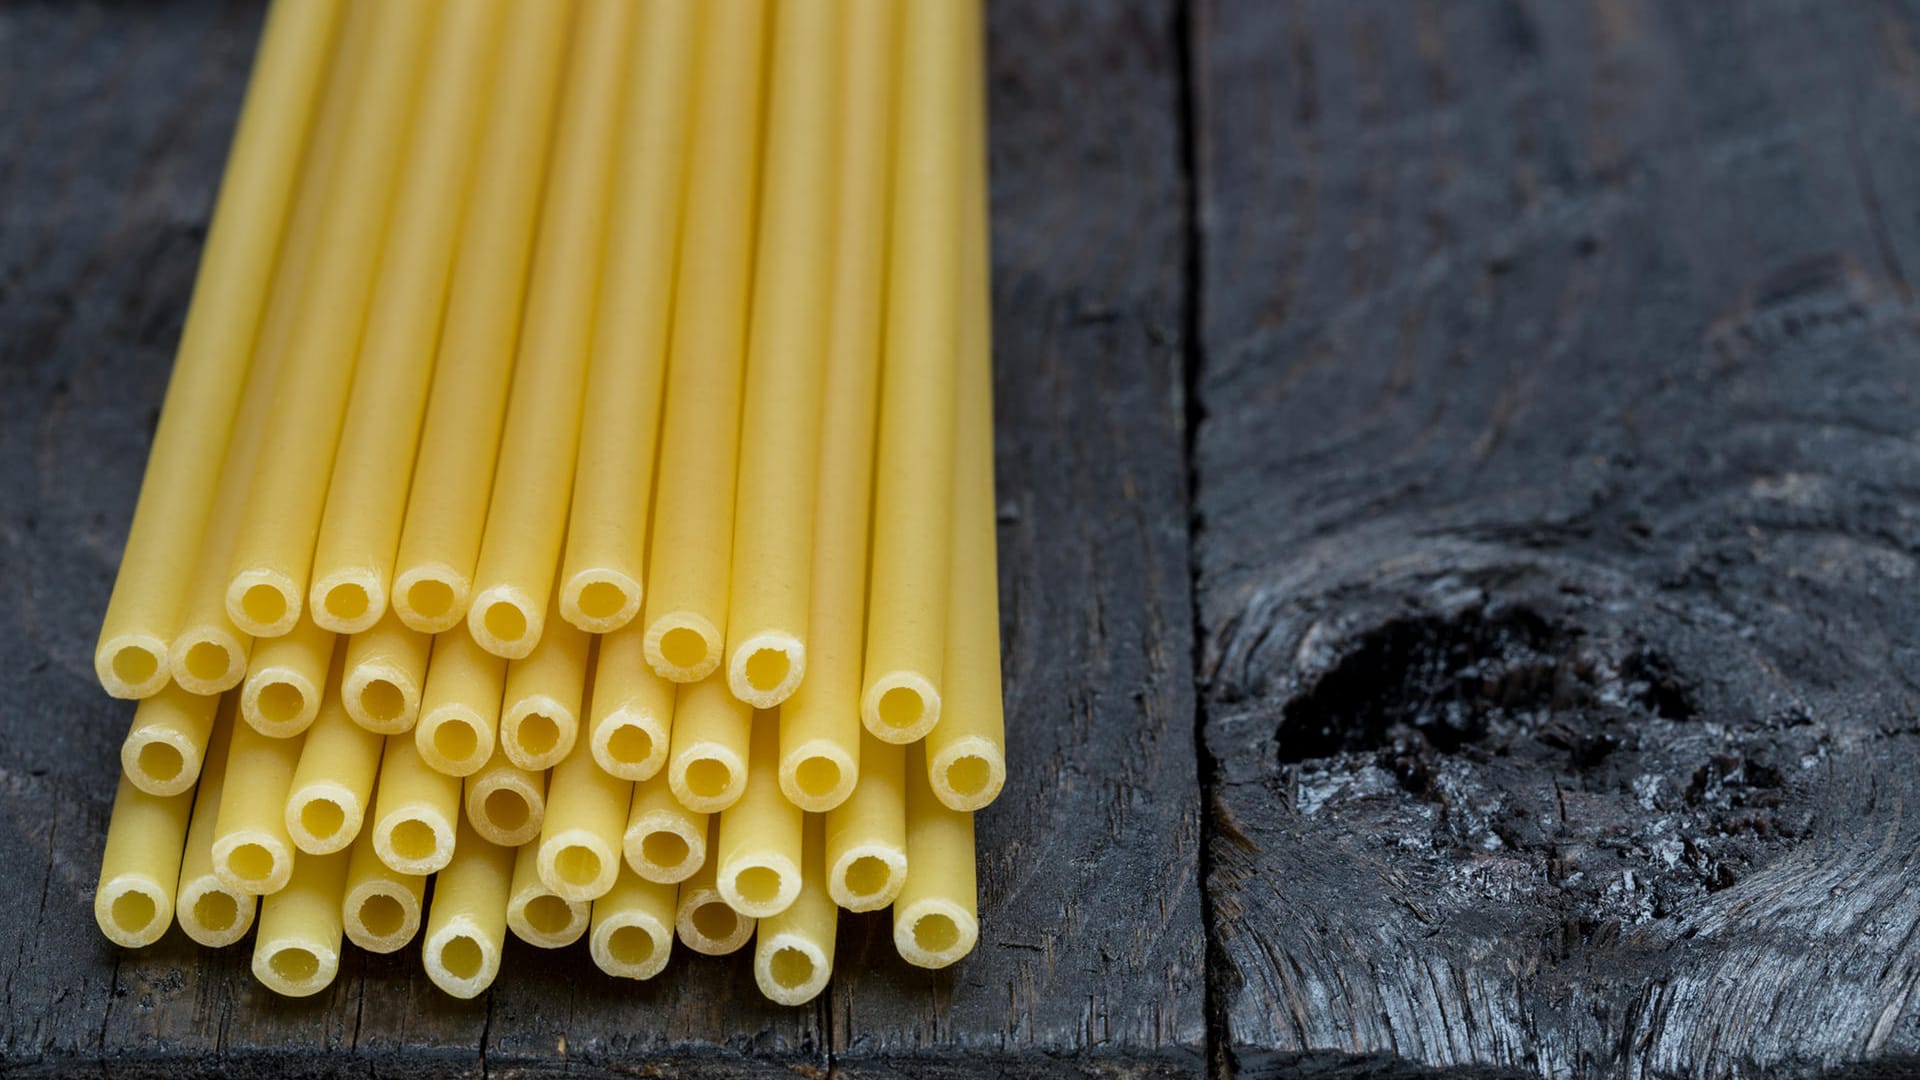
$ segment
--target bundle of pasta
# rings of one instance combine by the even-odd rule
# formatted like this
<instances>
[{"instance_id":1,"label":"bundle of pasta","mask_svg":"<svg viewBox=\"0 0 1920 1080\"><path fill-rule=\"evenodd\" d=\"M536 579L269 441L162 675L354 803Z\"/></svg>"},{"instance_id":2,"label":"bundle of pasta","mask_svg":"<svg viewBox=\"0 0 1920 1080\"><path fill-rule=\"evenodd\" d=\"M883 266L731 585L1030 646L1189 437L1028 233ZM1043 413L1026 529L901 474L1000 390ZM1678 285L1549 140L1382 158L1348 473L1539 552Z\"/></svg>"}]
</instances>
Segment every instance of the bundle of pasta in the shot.
<instances>
[{"instance_id":1,"label":"bundle of pasta","mask_svg":"<svg viewBox=\"0 0 1920 1080\"><path fill-rule=\"evenodd\" d=\"M175 920L202 945L232 945L254 929L253 972L279 994L314 994L332 981L346 943L384 953L415 945L435 986L471 998L500 975L507 933L543 948L579 947L607 975L645 980L667 968L675 943L707 955L753 947L754 978L775 1002L810 1001L831 978L838 912L888 909L899 956L926 968L954 964L979 939L973 820L1007 778L999 664L983 44L978 0L276 0L268 18L95 664L109 694L136 700L94 906L103 932L125 947L149 945Z\"/></svg>"}]
</instances>

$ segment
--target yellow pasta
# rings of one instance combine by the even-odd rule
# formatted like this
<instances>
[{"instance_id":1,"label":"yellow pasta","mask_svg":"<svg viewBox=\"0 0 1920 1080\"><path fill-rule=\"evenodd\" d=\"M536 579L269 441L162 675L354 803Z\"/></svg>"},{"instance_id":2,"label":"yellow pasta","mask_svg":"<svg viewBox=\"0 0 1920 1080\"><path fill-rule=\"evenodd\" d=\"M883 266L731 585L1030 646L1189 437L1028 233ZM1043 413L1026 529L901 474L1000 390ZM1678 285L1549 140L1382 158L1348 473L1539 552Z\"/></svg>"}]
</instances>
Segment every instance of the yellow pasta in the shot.
<instances>
[{"instance_id":1,"label":"yellow pasta","mask_svg":"<svg viewBox=\"0 0 1920 1080\"><path fill-rule=\"evenodd\" d=\"M507 673L507 662L481 649L464 628L458 627L435 637L419 720L412 733L421 757L436 770L452 776L468 776L480 771L495 755L501 700Z\"/></svg>"},{"instance_id":2,"label":"yellow pasta","mask_svg":"<svg viewBox=\"0 0 1920 1080\"><path fill-rule=\"evenodd\" d=\"M459 247L448 296L435 373L410 488L390 603L406 625L427 633L442 633L461 623L467 613L500 440L554 114L572 10L571 2L512 3L461 222Z\"/></svg>"},{"instance_id":3,"label":"yellow pasta","mask_svg":"<svg viewBox=\"0 0 1920 1080\"><path fill-rule=\"evenodd\" d=\"M824 989L832 973L839 910L827 890L825 879L823 822L821 814L808 814L804 832L802 867L805 881L790 907L777 915L761 919L757 928L754 970L756 982L764 995L779 1004L793 1006L812 1000Z\"/></svg>"},{"instance_id":4,"label":"yellow pasta","mask_svg":"<svg viewBox=\"0 0 1920 1080\"><path fill-rule=\"evenodd\" d=\"M674 796L664 774L636 783L623 838L623 850L626 861L643 879L666 884L678 883L693 875L707 859L708 814L685 809Z\"/></svg>"},{"instance_id":5,"label":"yellow pasta","mask_svg":"<svg viewBox=\"0 0 1920 1080\"><path fill-rule=\"evenodd\" d=\"M588 930L591 910L590 902L567 900L554 893L541 882L537 869L538 853L537 845L523 843L516 852L507 911L507 924L516 937L539 948L561 948L578 940Z\"/></svg>"},{"instance_id":6,"label":"yellow pasta","mask_svg":"<svg viewBox=\"0 0 1920 1080\"><path fill-rule=\"evenodd\" d=\"M508 665L500 722L499 740L502 749L514 763L527 770L552 768L570 754L577 739L589 668L591 637L563 620L555 619L531 654Z\"/></svg>"},{"instance_id":7,"label":"yellow pasta","mask_svg":"<svg viewBox=\"0 0 1920 1080\"><path fill-rule=\"evenodd\" d=\"M276 738L264 735L246 723L234 724L229 740L227 779L223 789L212 848L213 867L223 884L238 892L257 895L275 892L286 886L294 863L294 849L285 822L285 807L292 780L303 747L304 737Z\"/></svg>"},{"instance_id":8,"label":"yellow pasta","mask_svg":"<svg viewBox=\"0 0 1920 1080\"><path fill-rule=\"evenodd\" d=\"M348 715L364 728L382 734L402 734L413 727L420 712L433 638L408 627L389 614L369 629L347 639L342 693Z\"/></svg>"},{"instance_id":9,"label":"yellow pasta","mask_svg":"<svg viewBox=\"0 0 1920 1080\"><path fill-rule=\"evenodd\" d=\"M872 554L862 718L868 730L886 742L918 740L939 721L948 601L952 505L959 222L964 153L957 122L969 86L964 39L978 30L979 7L969 0L903 6L885 346L875 485Z\"/></svg>"},{"instance_id":10,"label":"yellow pasta","mask_svg":"<svg viewBox=\"0 0 1920 1080\"><path fill-rule=\"evenodd\" d=\"M432 769L420 756L411 737L388 736L375 795L372 832L374 849L382 862L397 872L422 875L437 872L452 858L456 842L456 826L460 817L461 781Z\"/></svg>"},{"instance_id":11,"label":"yellow pasta","mask_svg":"<svg viewBox=\"0 0 1920 1080\"><path fill-rule=\"evenodd\" d=\"M310 602L313 620L340 634L371 629L387 610L387 589L406 507L410 470L395 464L413 462L429 387L463 199L490 81L488 72L505 9L504 0L464 0L448 5L426 63L361 344L361 349L315 545Z\"/></svg>"},{"instance_id":12,"label":"yellow pasta","mask_svg":"<svg viewBox=\"0 0 1920 1080\"><path fill-rule=\"evenodd\" d=\"M645 980L661 973L670 958L674 936L677 893L675 885L650 881L637 875L631 867L622 867L615 887L592 903L590 952L594 962L606 975Z\"/></svg>"},{"instance_id":13,"label":"yellow pasta","mask_svg":"<svg viewBox=\"0 0 1920 1080\"><path fill-rule=\"evenodd\" d=\"M672 793L687 809L714 814L734 805L747 786L747 759L753 723L752 707L732 696L724 684L716 679L682 686L677 693L667 772Z\"/></svg>"},{"instance_id":14,"label":"yellow pasta","mask_svg":"<svg viewBox=\"0 0 1920 1080\"><path fill-rule=\"evenodd\" d=\"M732 909L760 920L781 913L793 902L801 887L801 853L804 813L785 798L779 787L777 775L778 745L777 716L764 710L754 717L746 787L739 800L721 814L717 847L710 857L718 861L717 887Z\"/></svg>"},{"instance_id":15,"label":"yellow pasta","mask_svg":"<svg viewBox=\"0 0 1920 1080\"><path fill-rule=\"evenodd\" d=\"M613 777L598 768L585 746L579 746L553 770L549 781L546 810L538 844L538 869L541 880L554 893L569 900L588 901L605 894L615 883L622 857L622 839L632 795L632 782Z\"/></svg>"},{"instance_id":16,"label":"yellow pasta","mask_svg":"<svg viewBox=\"0 0 1920 1080\"><path fill-rule=\"evenodd\" d=\"M823 395L808 636L808 678L781 707L781 787L791 801L809 811L829 811L850 796L861 768L860 702L865 625L868 545L886 261L886 220L874 208L887 206L896 4L875 2L846 5L842 20L844 62L840 92L840 152Z\"/></svg>"},{"instance_id":17,"label":"yellow pasta","mask_svg":"<svg viewBox=\"0 0 1920 1080\"><path fill-rule=\"evenodd\" d=\"M514 865L514 849L495 845L473 832L463 821L452 861L436 877L424 944L424 964L429 978L442 990L455 998L470 999L487 990L498 973L507 930L507 909Z\"/></svg>"},{"instance_id":18,"label":"yellow pasta","mask_svg":"<svg viewBox=\"0 0 1920 1080\"><path fill-rule=\"evenodd\" d=\"M142 947L157 941L171 923L193 795L186 793L164 796L146 794L122 775L116 794L94 902L95 919L108 940L125 947Z\"/></svg>"},{"instance_id":19,"label":"yellow pasta","mask_svg":"<svg viewBox=\"0 0 1920 1080\"><path fill-rule=\"evenodd\" d=\"M676 900L675 923L680 941L695 952L707 955L725 955L737 951L753 936L756 922L753 918L741 915L729 906L716 887L716 860L709 857L691 877L680 883ZM717 846L717 831L719 823L717 818L710 821L707 849L711 853Z\"/></svg>"},{"instance_id":20,"label":"yellow pasta","mask_svg":"<svg viewBox=\"0 0 1920 1080\"><path fill-rule=\"evenodd\" d=\"M949 966L973 949L978 933L974 829L972 813L950 810L935 797L928 783L923 748L917 744L908 748L906 767L907 854L910 870L893 907L893 934L897 952L910 963L927 969Z\"/></svg>"},{"instance_id":21,"label":"yellow pasta","mask_svg":"<svg viewBox=\"0 0 1920 1080\"><path fill-rule=\"evenodd\" d=\"M667 760L676 690L674 684L658 676L644 658L644 635L638 628L628 627L600 637L595 661L588 742L597 763L610 774L638 782L657 775Z\"/></svg>"},{"instance_id":22,"label":"yellow pasta","mask_svg":"<svg viewBox=\"0 0 1920 1080\"><path fill-rule=\"evenodd\" d=\"M335 650L337 636L303 619L287 635L257 642L250 657L247 677L240 693L240 713L246 724L266 735L279 738L293 737L306 729L316 718Z\"/></svg>"},{"instance_id":23,"label":"yellow pasta","mask_svg":"<svg viewBox=\"0 0 1920 1080\"><path fill-rule=\"evenodd\" d=\"M777 6L770 65L765 160L742 414L727 632L729 636L728 682L732 693L760 709L776 707L799 687L805 671L821 398L829 289L837 132L835 121L839 37L836 0L787 0Z\"/></svg>"},{"instance_id":24,"label":"yellow pasta","mask_svg":"<svg viewBox=\"0 0 1920 1080\"><path fill-rule=\"evenodd\" d=\"M464 798L467 818L481 835L496 844L519 847L537 838L544 823L547 785L547 773L522 770L497 751L486 765L465 779Z\"/></svg>"},{"instance_id":25,"label":"yellow pasta","mask_svg":"<svg viewBox=\"0 0 1920 1080\"><path fill-rule=\"evenodd\" d=\"M237 722L232 704L223 703L208 747L193 805L180 869L175 915L184 932L194 941L209 948L230 945L244 937L255 921L257 897L227 887L213 869L212 848L224 786L232 726Z\"/></svg>"},{"instance_id":26,"label":"yellow pasta","mask_svg":"<svg viewBox=\"0 0 1920 1080\"><path fill-rule=\"evenodd\" d=\"M190 791L199 777L214 726L216 709L233 709L236 699L195 695L173 684L140 701L120 753L123 772L138 788L152 795L172 795Z\"/></svg>"},{"instance_id":27,"label":"yellow pasta","mask_svg":"<svg viewBox=\"0 0 1920 1080\"><path fill-rule=\"evenodd\" d=\"M350 859L345 851L326 855L299 855L286 886L261 901L252 965L254 977L274 992L291 997L311 996L330 985L338 971L343 934L342 901Z\"/></svg>"},{"instance_id":28,"label":"yellow pasta","mask_svg":"<svg viewBox=\"0 0 1920 1080\"><path fill-rule=\"evenodd\" d=\"M169 640L179 622L188 577L217 489L207 479L221 471L283 229L343 5L333 0L297 0L275 5L268 18L228 160L175 363L116 580L96 646L95 667L102 686L115 698L142 698L157 693L169 678Z\"/></svg>"},{"instance_id":29,"label":"yellow pasta","mask_svg":"<svg viewBox=\"0 0 1920 1080\"><path fill-rule=\"evenodd\" d=\"M397 951L413 940L421 925L427 879L421 875L396 872L382 863L375 849L371 830L363 830L352 846L344 893L341 905L345 935L356 945L370 952L389 953Z\"/></svg>"},{"instance_id":30,"label":"yellow pasta","mask_svg":"<svg viewBox=\"0 0 1920 1080\"><path fill-rule=\"evenodd\" d=\"M311 854L328 854L348 847L360 833L382 757L383 737L354 723L345 711L336 681L329 691L312 726L308 729L286 800L284 815L288 835L299 850Z\"/></svg>"},{"instance_id":31,"label":"yellow pasta","mask_svg":"<svg viewBox=\"0 0 1920 1080\"><path fill-rule=\"evenodd\" d=\"M325 199L326 243L317 247L294 318L237 538L226 593L227 611L236 626L258 638L288 633L302 614L317 533L390 203L414 85L440 4L423 2L379 5L374 11L362 81L354 90L347 122L349 132L330 175Z\"/></svg>"},{"instance_id":32,"label":"yellow pasta","mask_svg":"<svg viewBox=\"0 0 1920 1080\"><path fill-rule=\"evenodd\" d=\"M758 181L765 7L761 0L710 0L696 67L692 130L673 321L645 611L647 658L658 673L679 683L702 680L720 664L727 612L745 337Z\"/></svg>"},{"instance_id":33,"label":"yellow pasta","mask_svg":"<svg viewBox=\"0 0 1920 1080\"><path fill-rule=\"evenodd\" d=\"M678 238L693 57L697 46L698 0L655 0L640 7L626 88L626 120L608 210L607 241L589 359L588 380L559 596L559 613L571 624L592 633L620 630L637 615L642 599L642 558L651 493Z\"/></svg>"},{"instance_id":34,"label":"yellow pasta","mask_svg":"<svg viewBox=\"0 0 1920 1080\"><path fill-rule=\"evenodd\" d=\"M489 651L508 658L524 658L542 638L562 549L579 436L593 305L600 271L602 238L613 151L621 124L621 82L627 58L633 5L625 0L581 0L528 292L519 350L532 361L520 364L514 380L467 622L476 640Z\"/></svg>"},{"instance_id":35,"label":"yellow pasta","mask_svg":"<svg viewBox=\"0 0 1920 1080\"><path fill-rule=\"evenodd\" d=\"M991 803L1005 783L1004 721L1001 686L997 560L997 514L994 491L993 396L983 60L978 26L970 26L964 68L968 81L961 127L964 163L957 374L952 561L941 722L925 736L931 790L953 810L976 811Z\"/></svg>"},{"instance_id":36,"label":"yellow pasta","mask_svg":"<svg viewBox=\"0 0 1920 1080\"><path fill-rule=\"evenodd\" d=\"M835 902L851 911L873 911L893 903L908 874L905 804L905 747L882 742L863 732L862 769L858 785L846 801L825 815L825 854L828 889Z\"/></svg>"}]
</instances>

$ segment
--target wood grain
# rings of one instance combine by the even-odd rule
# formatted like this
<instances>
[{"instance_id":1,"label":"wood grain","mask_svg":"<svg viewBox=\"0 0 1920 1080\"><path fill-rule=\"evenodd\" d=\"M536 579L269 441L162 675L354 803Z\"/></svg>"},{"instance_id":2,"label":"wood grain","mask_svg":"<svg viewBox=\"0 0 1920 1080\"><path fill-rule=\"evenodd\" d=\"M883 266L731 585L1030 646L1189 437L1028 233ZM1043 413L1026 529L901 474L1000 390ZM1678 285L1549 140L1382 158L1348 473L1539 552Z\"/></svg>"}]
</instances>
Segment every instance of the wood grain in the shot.
<instances>
[{"instance_id":1,"label":"wood grain","mask_svg":"<svg viewBox=\"0 0 1920 1080\"><path fill-rule=\"evenodd\" d=\"M1245 1076L1486 1067L1549 1076L1725 1076L1829 1068L1896 1076L1920 1054L1920 890L1913 576L1920 547L1920 445L1914 438L1920 328L1909 278L1920 215L1910 178L1920 141L1912 6L1786 2L1738 4L1206 0L1195 14L1203 326L1195 468L1206 767L1212 770L1208 889L1218 962L1209 973L1232 1067Z\"/></svg>"}]
</instances>

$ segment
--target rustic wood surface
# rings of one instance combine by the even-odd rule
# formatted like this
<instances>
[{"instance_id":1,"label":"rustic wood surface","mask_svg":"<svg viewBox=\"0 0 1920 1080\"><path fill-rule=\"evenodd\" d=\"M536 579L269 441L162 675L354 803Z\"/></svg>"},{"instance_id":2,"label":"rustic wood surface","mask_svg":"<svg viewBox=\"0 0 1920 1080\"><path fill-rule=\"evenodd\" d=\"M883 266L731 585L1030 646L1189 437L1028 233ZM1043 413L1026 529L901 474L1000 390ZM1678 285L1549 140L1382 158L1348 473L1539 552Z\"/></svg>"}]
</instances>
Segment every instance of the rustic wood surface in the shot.
<instances>
[{"instance_id":1,"label":"rustic wood surface","mask_svg":"<svg viewBox=\"0 0 1920 1080\"><path fill-rule=\"evenodd\" d=\"M420 976L416 955L350 955L330 993L288 1003L251 982L245 950L201 951L177 933L138 953L105 944L90 905L127 707L98 693L90 661L258 26L257 2L0 2L0 684L0 1073L449 1074L561 1070L593 1075L1191 1075L1900 1076L1920 1070L1920 750L1920 443L1920 324L1905 267L1920 265L1920 7L1877 0L1190 0L997 0L991 35L1003 635L1013 762L1006 797L981 817L983 939L973 958L937 976L898 963L880 918L845 919L836 982L811 1008L766 1006L742 961L683 957L649 985L602 978L578 949L555 955L510 943L503 977L480 1002L450 1002Z\"/></svg>"}]
</instances>

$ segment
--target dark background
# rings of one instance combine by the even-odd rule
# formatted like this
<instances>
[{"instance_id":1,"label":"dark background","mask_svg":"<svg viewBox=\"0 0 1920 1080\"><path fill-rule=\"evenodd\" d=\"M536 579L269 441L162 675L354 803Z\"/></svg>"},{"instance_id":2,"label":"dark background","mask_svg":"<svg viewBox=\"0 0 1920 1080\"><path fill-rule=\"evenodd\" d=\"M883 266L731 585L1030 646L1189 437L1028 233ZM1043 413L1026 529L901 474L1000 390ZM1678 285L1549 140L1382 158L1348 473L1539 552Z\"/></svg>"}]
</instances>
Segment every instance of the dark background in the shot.
<instances>
[{"instance_id":1,"label":"dark background","mask_svg":"<svg viewBox=\"0 0 1920 1080\"><path fill-rule=\"evenodd\" d=\"M176 933L138 954L114 950L93 927L90 900L129 706L98 691L90 661L260 20L256 3L0 1L0 910L0 1072L457 1073L564 1067L586 1074L1110 1075L1904 1075L1920 1069L1920 720L1917 716L1920 316L1906 269L1920 258L1920 6L1874 0L997 0L990 34L1001 584L1011 767L1006 795L980 818L982 937L975 956L936 975L897 962L882 918L845 917L834 986L807 1009L765 1005L744 961L682 957L647 985L604 978L577 948L555 956L513 942L494 990L471 1004L446 999L420 975L417 954L348 955L333 989L308 1001L279 1000L249 979L246 947L203 952Z\"/></svg>"}]
</instances>

